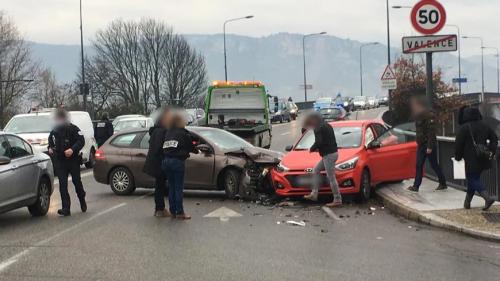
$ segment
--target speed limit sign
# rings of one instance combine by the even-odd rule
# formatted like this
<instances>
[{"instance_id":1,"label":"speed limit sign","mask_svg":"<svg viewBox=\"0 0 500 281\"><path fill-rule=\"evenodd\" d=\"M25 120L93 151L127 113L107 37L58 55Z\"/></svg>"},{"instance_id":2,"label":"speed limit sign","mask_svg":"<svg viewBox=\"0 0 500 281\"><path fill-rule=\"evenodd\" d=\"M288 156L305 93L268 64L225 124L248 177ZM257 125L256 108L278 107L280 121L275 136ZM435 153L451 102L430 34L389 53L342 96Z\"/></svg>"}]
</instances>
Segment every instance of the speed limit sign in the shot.
<instances>
[{"instance_id":1,"label":"speed limit sign","mask_svg":"<svg viewBox=\"0 0 500 281\"><path fill-rule=\"evenodd\" d=\"M440 31L444 26L446 22L446 13L444 8L441 3L436 0L422 0L416 4L413 8L411 12L411 21L414 28L420 33L427 35L431 35L436 33Z\"/></svg>"}]
</instances>

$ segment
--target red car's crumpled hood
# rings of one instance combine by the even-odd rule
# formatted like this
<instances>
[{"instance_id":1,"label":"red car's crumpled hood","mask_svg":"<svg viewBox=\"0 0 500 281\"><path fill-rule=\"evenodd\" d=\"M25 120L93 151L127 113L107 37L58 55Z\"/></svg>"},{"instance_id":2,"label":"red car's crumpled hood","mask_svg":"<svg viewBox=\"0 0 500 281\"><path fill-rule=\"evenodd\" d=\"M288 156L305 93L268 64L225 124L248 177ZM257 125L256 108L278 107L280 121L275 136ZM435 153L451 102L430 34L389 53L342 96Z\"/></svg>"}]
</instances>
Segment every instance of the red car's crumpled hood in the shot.
<instances>
[{"instance_id":1,"label":"red car's crumpled hood","mask_svg":"<svg viewBox=\"0 0 500 281\"><path fill-rule=\"evenodd\" d=\"M281 164L286 167L291 171L298 170L302 171L307 168L312 168L318 163L321 158L318 152L312 153L306 150L301 151L292 151L286 154L282 159ZM348 149L338 149L339 157L336 163L338 164L350 159L356 156L362 148L350 148Z\"/></svg>"}]
</instances>

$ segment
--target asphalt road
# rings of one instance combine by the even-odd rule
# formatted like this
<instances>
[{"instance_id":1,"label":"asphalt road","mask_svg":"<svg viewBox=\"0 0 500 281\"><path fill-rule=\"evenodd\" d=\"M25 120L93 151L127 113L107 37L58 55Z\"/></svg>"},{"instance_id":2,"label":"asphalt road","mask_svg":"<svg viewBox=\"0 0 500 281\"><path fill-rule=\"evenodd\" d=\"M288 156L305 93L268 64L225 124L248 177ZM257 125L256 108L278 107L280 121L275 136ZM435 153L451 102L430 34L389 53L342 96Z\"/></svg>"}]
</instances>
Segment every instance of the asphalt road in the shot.
<instances>
[{"instance_id":1,"label":"asphalt road","mask_svg":"<svg viewBox=\"0 0 500 281\"><path fill-rule=\"evenodd\" d=\"M84 171L84 183L88 193L89 213L79 213L78 204L74 199L73 216L65 218L58 217L55 212L60 205L59 194L54 193L50 214L44 218L30 218L26 208L0 215L0 280L396 280L499 280L500 264L500 245L417 224L392 215L375 201L365 205L349 204L335 211L336 218L327 217L320 206L300 202L288 207L270 207L248 202L225 200L220 193L207 193L191 192L186 195L185 208L194 218L190 221L153 218L153 198L150 190L138 190L133 196L119 197L114 195L108 187L95 182L90 171ZM282 150L299 136L300 121L273 126L273 149ZM227 208L242 216L231 218L231 212L226 212L226 218L208 218L204 216L216 210L223 211ZM305 221L305 227L285 224L287 220ZM364 112L363 118L377 118L379 111Z\"/></svg>"}]
</instances>

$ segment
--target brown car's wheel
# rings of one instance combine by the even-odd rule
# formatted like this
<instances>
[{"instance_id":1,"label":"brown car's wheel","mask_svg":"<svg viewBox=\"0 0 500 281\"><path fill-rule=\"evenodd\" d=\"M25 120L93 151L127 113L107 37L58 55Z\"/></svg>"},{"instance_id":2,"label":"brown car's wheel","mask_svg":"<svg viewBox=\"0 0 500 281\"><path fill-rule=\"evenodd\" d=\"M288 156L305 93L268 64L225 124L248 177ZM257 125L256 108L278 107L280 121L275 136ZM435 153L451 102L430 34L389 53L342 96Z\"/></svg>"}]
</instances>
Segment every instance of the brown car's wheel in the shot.
<instances>
[{"instance_id":1,"label":"brown car's wheel","mask_svg":"<svg viewBox=\"0 0 500 281\"><path fill-rule=\"evenodd\" d=\"M129 195L135 191L135 185L134 181L133 176L130 171L126 168L122 167L118 167L113 170L110 175L109 183L112 190L115 194L120 195Z\"/></svg>"},{"instance_id":2,"label":"brown car's wheel","mask_svg":"<svg viewBox=\"0 0 500 281\"><path fill-rule=\"evenodd\" d=\"M371 195L372 188L371 185L371 179L369 171L366 169L364 169L360 180L360 189L359 193L357 197L358 201L362 203L367 201L370 199Z\"/></svg>"},{"instance_id":3,"label":"brown car's wheel","mask_svg":"<svg viewBox=\"0 0 500 281\"><path fill-rule=\"evenodd\" d=\"M223 184L225 192L227 198L232 199L233 199L237 198L239 194L240 174L241 174L238 170L234 169L229 169L225 171L223 180Z\"/></svg>"},{"instance_id":4,"label":"brown car's wheel","mask_svg":"<svg viewBox=\"0 0 500 281\"><path fill-rule=\"evenodd\" d=\"M28 207L28 209L31 215L36 217L41 216L45 216L49 210L51 193L50 181L46 178L42 178L40 181L38 188L38 194L36 202Z\"/></svg>"}]
</instances>

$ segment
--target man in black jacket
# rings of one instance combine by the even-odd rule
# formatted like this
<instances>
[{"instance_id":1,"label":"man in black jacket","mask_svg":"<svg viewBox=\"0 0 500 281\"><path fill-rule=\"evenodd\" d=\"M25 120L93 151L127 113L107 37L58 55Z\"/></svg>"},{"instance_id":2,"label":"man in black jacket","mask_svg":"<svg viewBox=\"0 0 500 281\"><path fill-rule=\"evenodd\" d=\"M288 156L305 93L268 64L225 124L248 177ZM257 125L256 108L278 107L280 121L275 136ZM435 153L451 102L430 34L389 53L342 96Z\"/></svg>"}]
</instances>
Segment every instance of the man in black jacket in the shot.
<instances>
[{"instance_id":1,"label":"man in black jacket","mask_svg":"<svg viewBox=\"0 0 500 281\"><path fill-rule=\"evenodd\" d=\"M114 132L113 126L108 117L108 113L104 113L101 118L101 121L96 124L95 133L95 137L98 147L102 146L113 134Z\"/></svg>"},{"instance_id":2,"label":"man in black jacket","mask_svg":"<svg viewBox=\"0 0 500 281\"><path fill-rule=\"evenodd\" d=\"M81 179L80 168L81 161L80 156L80 150L85 146L85 140L83 134L80 129L69 121L68 114L64 109L58 109L55 114L55 118L56 126L50 133L48 140L49 144L48 149L49 153L54 161L55 170L59 180L59 186L62 204L62 209L58 209L58 214L62 216L68 216L71 214L70 210L71 200L68 191L68 176L71 175L76 192L79 199L82 213L87 211L87 205L85 199L85 193Z\"/></svg>"},{"instance_id":3,"label":"man in black jacket","mask_svg":"<svg viewBox=\"0 0 500 281\"><path fill-rule=\"evenodd\" d=\"M477 108L468 107L460 110L460 122L462 125L457 135L455 145L455 158L458 162L464 158L467 183L467 191L464 206L465 209L469 209L472 199L476 192L485 199L485 206L483 210L488 210L495 201L487 195L485 188L480 180L481 174L483 171L491 168L491 160L496 152L498 144L498 139L495 133L482 119L481 114ZM482 145L488 148L491 152L491 159L485 159L478 156L476 148L477 145Z\"/></svg>"},{"instance_id":4,"label":"man in black jacket","mask_svg":"<svg viewBox=\"0 0 500 281\"><path fill-rule=\"evenodd\" d=\"M414 184L408 188L409 191L418 192L420 186L422 182L424 165L427 157L439 180L439 184L436 190L443 190L447 188L446 179L438 163L436 145L437 145L435 116L431 110L430 110L425 97L415 97L411 99L412 114L415 120L417 148L416 163L416 172Z\"/></svg>"},{"instance_id":5,"label":"man in black jacket","mask_svg":"<svg viewBox=\"0 0 500 281\"><path fill-rule=\"evenodd\" d=\"M310 153L318 152L322 158L313 169L314 176L312 189L312 193L303 197L310 200L316 201L318 196L320 186L322 182L321 175L321 171L326 171L327 176L333 195L333 202L326 204L330 207L337 207L342 205L342 199L336 178L335 169L335 164L338 158L338 150L334 131L331 125L324 121L319 113L312 113L306 120L305 127L314 130L315 140L314 144L310 148Z\"/></svg>"}]
</instances>

